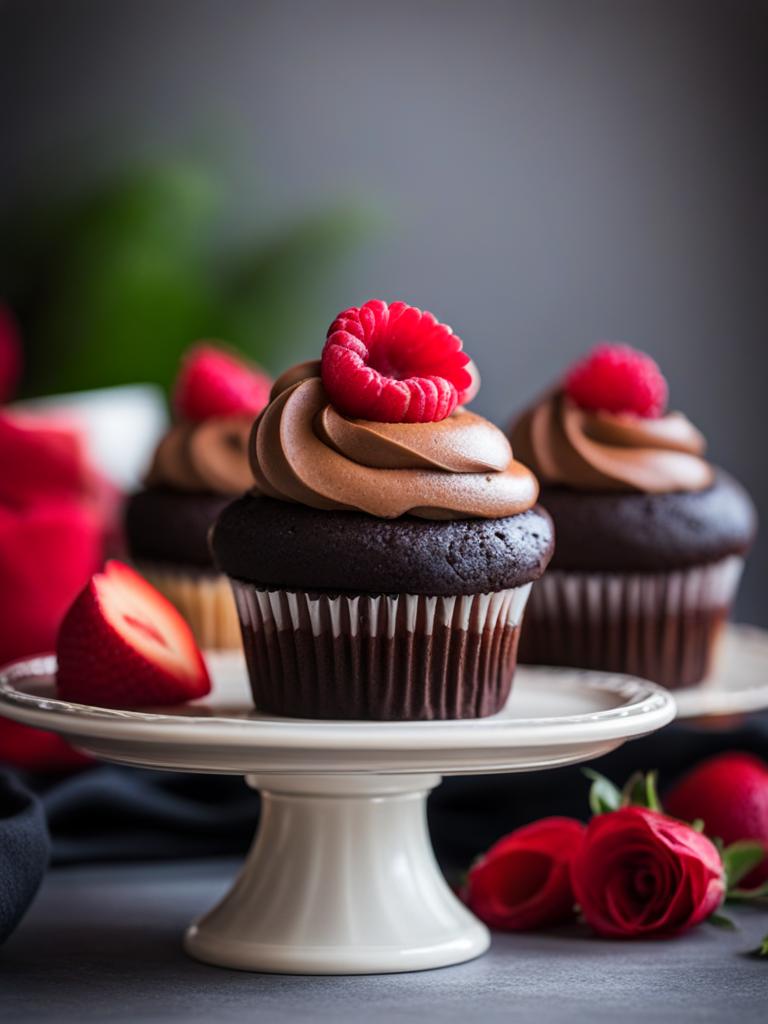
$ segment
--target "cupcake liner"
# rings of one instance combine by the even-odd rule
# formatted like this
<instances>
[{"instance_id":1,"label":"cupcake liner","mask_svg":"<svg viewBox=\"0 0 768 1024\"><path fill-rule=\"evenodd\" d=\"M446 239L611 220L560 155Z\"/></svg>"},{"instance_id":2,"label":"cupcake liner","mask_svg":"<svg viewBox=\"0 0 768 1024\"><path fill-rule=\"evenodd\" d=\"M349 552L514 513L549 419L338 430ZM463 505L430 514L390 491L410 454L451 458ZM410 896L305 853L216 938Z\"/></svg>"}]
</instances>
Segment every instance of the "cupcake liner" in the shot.
<instances>
[{"instance_id":1,"label":"cupcake liner","mask_svg":"<svg viewBox=\"0 0 768 1024\"><path fill-rule=\"evenodd\" d=\"M317 719L412 720L484 717L500 710L509 696L516 660L519 627L531 585L483 595L444 597L409 595L335 595L281 590L266 590L232 579L256 708L273 714Z\"/></svg>"},{"instance_id":2,"label":"cupcake liner","mask_svg":"<svg viewBox=\"0 0 768 1024\"><path fill-rule=\"evenodd\" d=\"M743 568L743 558L731 556L715 563L676 571L653 573L587 573L550 570L534 585L525 618L520 647L520 662L574 666L591 669L624 672L657 682L670 688L692 685L702 680L710 670L720 633L728 616Z\"/></svg>"},{"instance_id":3,"label":"cupcake liner","mask_svg":"<svg viewBox=\"0 0 768 1024\"><path fill-rule=\"evenodd\" d=\"M242 643L237 611L228 578L222 574L180 569L149 563L136 563L136 569L176 607L188 622L199 646L204 649L239 649Z\"/></svg>"}]
</instances>

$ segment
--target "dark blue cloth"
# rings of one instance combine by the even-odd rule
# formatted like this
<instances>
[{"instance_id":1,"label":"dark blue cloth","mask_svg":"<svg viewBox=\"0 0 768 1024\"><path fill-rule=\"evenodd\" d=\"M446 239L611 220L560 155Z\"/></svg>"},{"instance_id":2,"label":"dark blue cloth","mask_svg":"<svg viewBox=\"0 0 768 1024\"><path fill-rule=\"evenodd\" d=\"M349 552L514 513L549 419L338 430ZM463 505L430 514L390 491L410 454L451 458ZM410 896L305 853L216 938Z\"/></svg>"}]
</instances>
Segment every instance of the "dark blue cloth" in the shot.
<instances>
[{"instance_id":1,"label":"dark blue cloth","mask_svg":"<svg viewBox=\"0 0 768 1024\"><path fill-rule=\"evenodd\" d=\"M40 803L19 781L8 773L0 772L0 944L10 935L31 902L43 877L49 858L50 846L45 816Z\"/></svg>"},{"instance_id":2,"label":"dark blue cloth","mask_svg":"<svg viewBox=\"0 0 768 1024\"><path fill-rule=\"evenodd\" d=\"M63 779L34 781L51 832L54 863L185 858L245 852L252 839L259 815L259 797L238 777L183 774L104 766L88 769ZM539 817L555 814L586 818L588 784L579 766L535 773L446 778L430 799L429 821L436 852L445 869L453 876L466 868L477 854L510 829ZM663 789L700 760L725 750L744 750L768 758L768 714L745 719L733 730L675 724L650 737L626 744L592 765L620 784L635 770L659 769ZM0 931L9 930L20 917L36 888L45 858L46 832L42 813L16 788L10 787L5 818L0 808L0 860L5 898L0 916Z\"/></svg>"}]
</instances>

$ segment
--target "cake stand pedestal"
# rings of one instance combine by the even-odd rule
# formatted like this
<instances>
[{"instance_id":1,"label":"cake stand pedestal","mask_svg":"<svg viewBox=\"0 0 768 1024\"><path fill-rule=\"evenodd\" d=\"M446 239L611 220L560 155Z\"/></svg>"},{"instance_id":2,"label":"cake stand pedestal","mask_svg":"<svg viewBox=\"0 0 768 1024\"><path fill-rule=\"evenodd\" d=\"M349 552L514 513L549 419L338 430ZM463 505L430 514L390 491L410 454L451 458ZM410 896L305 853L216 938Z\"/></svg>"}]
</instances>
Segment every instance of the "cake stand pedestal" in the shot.
<instances>
[{"instance_id":1,"label":"cake stand pedestal","mask_svg":"<svg viewBox=\"0 0 768 1024\"><path fill-rule=\"evenodd\" d=\"M428 792L441 782L438 775L361 775L331 776L247 776L247 781L262 793L262 816L257 836L240 876L222 902L186 932L185 949L199 960L245 969L295 973L373 973L424 969L461 962L480 955L489 945L488 931L452 894L435 862L426 825L425 803Z\"/></svg>"},{"instance_id":2,"label":"cake stand pedestal","mask_svg":"<svg viewBox=\"0 0 768 1024\"><path fill-rule=\"evenodd\" d=\"M426 823L426 797L443 775L521 771L571 764L599 756L629 739L657 730L674 718L675 704L666 690L634 678L564 670L520 668L508 707L494 718L472 721L384 723L303 721L260 716L250 708L241 657L210 658L214 687L206 701L166 711L117 711L56 700L52 657L17 663L0 675L0 713L27 724L59 732L84 751L112 762L158 768L242 774L262 794L262 815L255 843L234 886L219 904L187 929L184 949L199 960L237 969L302 974L348 974L410 971L457 964L480 955L489 946L489 931L467 911L445 882L433 854Z\"/></svg>"}]
</instances>

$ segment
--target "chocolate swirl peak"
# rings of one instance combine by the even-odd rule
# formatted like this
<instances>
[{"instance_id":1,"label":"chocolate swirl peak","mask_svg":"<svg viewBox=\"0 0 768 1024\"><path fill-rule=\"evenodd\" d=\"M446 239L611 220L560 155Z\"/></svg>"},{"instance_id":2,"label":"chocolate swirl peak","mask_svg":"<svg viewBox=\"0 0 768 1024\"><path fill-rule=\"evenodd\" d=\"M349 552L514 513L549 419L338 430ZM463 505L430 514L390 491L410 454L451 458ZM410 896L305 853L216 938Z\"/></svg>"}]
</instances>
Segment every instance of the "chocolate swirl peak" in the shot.
<instances>
[{"instance_id":1,"label":"chocolate swirl peak","mask_svg":"<svg viewBox=\"0 0 768 1024\"><path fill-rule=\"evenodd\" d=\"M714 470L702 457L705 447L704 437L683 414L675 412L656 418L584 410L560 391L545 398L521 417L513 426L511 434L512 442L523 461L532 467L542 483L563 485L583 490L624 490L658 493L704 490L714 479Z\"/></svg>"},{"instance_id":2,"label":"chocolate swirl peak","mask_svg":"<svg viewBox=\"0 0 768 1024\"><path fill-rule=\"evenodd\" d=\"M172 426L158 444L151 467L145 479L146 486L166 486L176 490L194 492L208 492L236 496L253 487L253 479L248 460L248 441L254 417L248 415L207 419L198 423L180 423Z\"/></svg>"},{"instance_id":3,"label":"chocolate swirl peak","mask_svg":"<svg viewBox=\"0 0 768 1024\"><path fill-rule=\"evenodd\" d=\"M539 487L532 473L513 459L511 447L501 431L484 419L461 408L437 423L382 423L345 417L330 404L319 376L319 363L313 362L293 367L275 382L269 404L253 428L250 453L257 493L325 510L356 510L387 519L409 514L429 519L499 518L523 512L535 505Z\"/></svg>"}]
</instances>

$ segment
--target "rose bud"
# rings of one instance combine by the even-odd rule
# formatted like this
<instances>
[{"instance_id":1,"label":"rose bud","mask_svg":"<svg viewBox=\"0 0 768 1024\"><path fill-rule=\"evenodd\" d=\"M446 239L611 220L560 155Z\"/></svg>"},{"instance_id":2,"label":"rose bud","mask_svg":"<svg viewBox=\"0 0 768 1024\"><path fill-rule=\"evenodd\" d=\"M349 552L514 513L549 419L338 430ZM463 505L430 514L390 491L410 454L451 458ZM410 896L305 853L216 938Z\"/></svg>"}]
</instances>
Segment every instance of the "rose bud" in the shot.
<instances>
[{"instance_id":1,"label":"rose bud","mask_svg":"<svg viewBox=\"0 0 768 1024\"><path fill-rule=\"evenodd\" d=\"M497 842L470 869L463 895L468 907L490 927L503 930L528 930L561 923L575 916L574 907L575 902L570 879L570 863L581 843L585 828L579 821L563 817L550 817L519 828Z\"/></svg>"},{"instance_id":2,"label":"rose bud","mask_svg":"<svg viewBox=\"0 0 768 1024\"><path fill-rule=\"evenodd\" d=\"M571 866L575 897L587 922L600 934L607 937L638 937L671 936L685 931L707 918L718 908L725 895L724 869L717 849L708 838L682 822L643 807L631 806L592 818Z\"/></svg>"}]
</instances>

